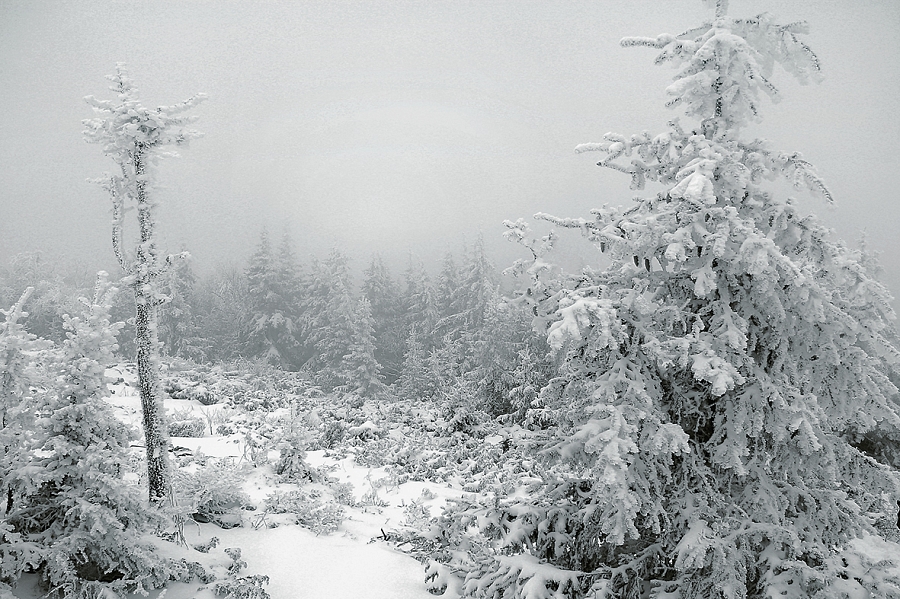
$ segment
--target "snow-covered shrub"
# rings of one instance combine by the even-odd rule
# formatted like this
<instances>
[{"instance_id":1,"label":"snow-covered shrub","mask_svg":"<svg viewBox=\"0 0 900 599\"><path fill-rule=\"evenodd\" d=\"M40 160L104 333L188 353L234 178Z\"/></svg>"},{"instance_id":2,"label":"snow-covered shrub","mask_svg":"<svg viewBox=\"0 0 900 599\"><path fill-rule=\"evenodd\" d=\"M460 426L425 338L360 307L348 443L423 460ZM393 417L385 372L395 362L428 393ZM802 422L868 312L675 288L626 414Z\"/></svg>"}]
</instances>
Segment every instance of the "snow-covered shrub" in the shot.
<instances>
[{"instance_id":1,"label":"snow-covered shrub","mask_svg":"<svg viewBox=\"0 0 900 599\"><path fill-rule=\"evenodd\" d=\"M225 422L217 425L215 430L215 434L222 436L227 436L234 435L238 431L237 426L233 423L229 422Z\"/></svg>"},{"instance_id":2,"label":"snow-covered shrub","mask_svg":"<svg viewBox=\"0 0 900 599\"><path fill-rule=\"evenodd\" d=\"M233 578L223 581L217 582L214 587L214 592L217 597L221 597L225 599L270 599L270 595L262 588L269 583L269 577L264 575L252 575L250 576Z\"/></svg>"},{"instance_id":3,"label":"snow-covered shrub","mask_svg":"<svg viewBox=\"0 0 900 599\"><path fill-rule=\"evenodd\" d=\"M175 482L175 489L181 504L189 506L192 511L212 521L226 512L238 510L249 503L249 498L242 489L246 477L244 472L226 460L208 460L206 464L193 472L182 470L176 471Z\"/></svg>"},{"instance_id":4,"label":"snow-covered shrub","mask_svg":"<svg viewBox=\"0 0 900 599\"><path fill-rule=\"evenodd\" d=\"M297 524L309 529L317 535L333 533L339 528L344 518L344 508L333 501L324 500L322 494L314 489L307 491L293 490L285 493L276 491L268 496L265 501L267 510L274 513L289 513L295 516Z\"/></svg>"},{"instance_id":5,"label":"snow-covered shrub","mask_svg":"<svg viewBox=\"0 0 900 599\"><path fill-rule=\"evenodd\" d=\"M333 478L329 478L325 481L336 502L342 505L350 507L354 507L357 503L354 492L355 490L352 483L343 483L335 482Z\"/></svg>"},{"instance_id":6,"label":"snow-covered shrub","mask_svg":"<svg viewBox=\"0 0 900 599\"><path fill-rule=\"evenodd\" d=\"M163 389L168 395L174 399L187 400L195 400L205 405L212 405L218 403L219 399L217 395L210 390L206 385L199 381L185 380L184 376L190 376L183 373L178 377L170 377L165 379L162 384ZM200 373L190 372L197 378L201 378Z\"/></svg>"},{"instance_id":7,"label":"snow-covered shrub","mask_svg":"<svg viewBox=\"0 0 900 599\"><path fill-rule=\"evenodd\" d=\"M214 573L205 569L199 562L189 560L182 558L169 563L171 568L170 579L172 581L188 583L193 581L197 581L203 584L209 584L217 579Z\"/></svg>"},{"instance_id":8,"label":"snow-covered shrub","mask_svg":"<svg viewBox=\"0 0 900 599\"><path fill-rule=\"evenodd\" d=\"M430 508L419 501L413 500L404 507L404 518L403 525L418 530L423 530L429 525L432 519Z\"/></svg>"},{"instance_id":9,"label":"snow-covered shrub","mask_svg":"<svg viewBox=\"0 0 900 599\"><path fill-rule=\"evenodd\" d=\"M318 481L322 478L316 469L306 462L306 452L304 448L307 444L306 435L299 432L286 435L277 445L279 452L279 458L273 468L275 473L283 480L301 484L305 482L311 482Z\"/></svg>"},{"instance_id":10,"label":"snow-covered shrub","mask_svg":"<svg viewBox=\"0 0 900 599\"><path fill-rule=\"evenodd\" d=\"M196 438L203 437L206 429L204 421L199 418L193 417L188 418L174 419L168 420L168 432L171 437L187 437Z\"/></svg>"},{"instance_id":11,"label":"snow-covered shrub","mask_svg":"<svg viewBox=\"0 0 900 599\"><path fill-rule=\"evenodd\" d=\"M335 419L324 421L319 439L319 445L325 449L332 449L342 442L347 431L348 425L341 420Z\"/></svg>"},{"instance_id":12,"label":"snow-covered shrub","mask_svg":"<svg viewBox=\"0 0 900 599\"><path fill-rule=\"evenodd\" d=\"M211 435L215 434L218 427L227 422L228 412L223 408L218 409L212 408L201 408L200 411L202 419L206 423L208 432Z\"/></svg>"},{"instance_id":13,"label":"snow-covered shrub","mask_svg":"<svg viewBox=\"0 0 900 599\"><path fill-rule=\"evenodd\" d=\"M272 440L263 433L249 429L244 432L242 445L243 453L242 459L250 463L255 467L259 467L267 463L269 459L269 451L272 445Z\"/></svg>"},{"instance_id":14,"label":"snow-covered shrub","mask_svg":"<svg viewBox=\"0 0 900 599\"><path fill-rule=\"evenodd\" d=\"M280 392L261 389L237 392L228 402L235 407L240 407L249 412L258 411L267 412L271 412L281 408L289 408L291 399Z\"/></svg>"},{"instance_id":15,"label":"snow-covered shrub","mask_svg":"<svg viewBox=\"0 0 900 599\"><path fill-rule=\"evenodd\" d=\"M346 432L346 436L353 439L361 441L370 441L381 437L386 433L370 420L367 420L360 425L349 427Z\"/></svg>"},{"instance_id":16,"label":"snow-covered shrub","mask_svg":"<svg viewBox=\"0 0 900 599\"><path fill-rule=\"evenodd\" d=\"M395 439L379 439L360 444L353 448L354 461L361 466L371 468L377 468L395 463L396 443Z\"/></svg>"},{"instance_id":17,"label":"snow-covered shrub","mask_svg":"<svg viewBox=\"0 0 900 599\"><path fill-rule=\"evenodd\" d=\"M247 562L241 559L242 555L242 550L239 548L225 548L223 551L233 562L228 566L227 571L229 575L234 576L238 574L242 570L247 567Z\"/></svg>"},{"instance_id":18,"label":"snow-covered shrub","mask_svg":"<svg viewBox=\"0 0 900 599\"><path fill-rule=\"evenodd\" d=\"M216 536L212 536L207 542L193 545L192 548L197 551L203 553L207 553L218 546L219 540Z\"/></svg>"}]
</instances>

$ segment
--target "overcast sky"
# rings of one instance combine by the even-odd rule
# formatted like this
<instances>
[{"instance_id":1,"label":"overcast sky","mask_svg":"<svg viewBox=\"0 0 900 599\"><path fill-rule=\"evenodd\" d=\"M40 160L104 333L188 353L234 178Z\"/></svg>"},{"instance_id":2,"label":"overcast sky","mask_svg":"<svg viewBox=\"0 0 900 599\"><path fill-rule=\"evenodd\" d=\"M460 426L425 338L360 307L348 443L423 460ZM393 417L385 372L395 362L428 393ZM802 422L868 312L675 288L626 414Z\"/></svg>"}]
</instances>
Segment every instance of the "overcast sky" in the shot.
<instances>
[{"instance_id":1,"label":"overcast sky","mask_svg":"<svg viewBox=\"0 0 900 599\"><path fill-rule=\"evenodd\" d=\"M653 66L653 50L620 48L622 36L682 32L710 16L699 0L561 1L422 1L0 0L0 261L23 250L74 257L90 268L110 267L109 202L102 189L85 181L114 168L98 147L83 143L81 120L93 115L83 96L112 97L104 76L125 61L146 105L171 104L203 91L210 97L194 111L205 136L160 166L160 231L167 250L190 249L198 271L228 261L243 264L265 225L274 236L290 230L301 258L339 246L363 267L374 250L399 264L410 250L429 262L481 234L501 267L523 253L501 238L503 221L543 211L563 216L588 216L591 207L629 202L628 177L596 167L597 155L572 152L577 143L599 141L604 132L660 132L674 114L662 107L673 69ZM813 199L802 202L851 243L865 229L872 247L883 252L885 279L895 295L900 294L900 208L897 141L900 137L900 2L893 0L731 0L731 15L748 16L767 10L784 22L808 19L812 33L805 38L823 60L826 82L802 88L781 71L774 77L785 98L779 105L764 104L764 122L754 131L782 150L801 152L816 165L838 200L834 210Z\"/></svg>"}]
</instances>

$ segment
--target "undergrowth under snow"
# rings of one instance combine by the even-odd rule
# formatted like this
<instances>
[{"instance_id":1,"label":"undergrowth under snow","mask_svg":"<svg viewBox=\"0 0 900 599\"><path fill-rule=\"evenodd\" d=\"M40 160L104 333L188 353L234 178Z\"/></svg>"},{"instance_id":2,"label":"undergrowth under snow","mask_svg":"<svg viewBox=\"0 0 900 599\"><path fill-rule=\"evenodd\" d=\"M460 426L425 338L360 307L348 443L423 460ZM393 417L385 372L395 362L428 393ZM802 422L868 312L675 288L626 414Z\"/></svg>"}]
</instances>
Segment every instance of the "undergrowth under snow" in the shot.
<instances>
[{"instance_id":1,"label":"undergrowth under snow","mask_svg":"<svg viewBox=\"0 0 900 599\"><path fill-rule=\"evenodd\" d=\"M172 364L163 377L167 392L165 402L172 432L192 432L190 437L172 436L178 503L187 518L183 544L154 539L162 555L198 563L217 580L174 583L149 597L175 599L225 597L266 597L250 591L262 589L273 599L327 598L332 599L425 598L442 591L445 598L461 597L463 581L449 568L432 559L436 546L428 543L440 535L438 516L449 502L524 494L541 479L540 465L515 450L526 445L528 432L469 414L467 431L460 432L460 416L397 400L378 401L325 395L293 375L230 371ZM143 471L139 433L140 407L133 365L122 364L109 368L111 404L119 418L136 429L130 478L139 480ZM900 545L875 537L854 540L854 547L875 562L898 559ZM16 597L27 599L40 596L33 575L24 577L15 589ZM509 569L511 575L541 566L519 555ZM430 564L430 585L425 582L426 564ZM244 588L221 586L241 583Z\"/></svg>"}]
</instances>

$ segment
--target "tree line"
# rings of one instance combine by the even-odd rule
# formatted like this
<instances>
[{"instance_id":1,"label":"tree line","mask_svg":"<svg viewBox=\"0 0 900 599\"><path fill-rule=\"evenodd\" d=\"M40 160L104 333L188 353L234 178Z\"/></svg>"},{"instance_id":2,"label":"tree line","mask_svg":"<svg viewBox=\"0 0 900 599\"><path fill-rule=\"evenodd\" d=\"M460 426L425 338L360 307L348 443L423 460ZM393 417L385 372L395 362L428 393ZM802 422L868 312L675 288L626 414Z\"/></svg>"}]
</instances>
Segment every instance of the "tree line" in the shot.
<instances>
[{"instance_id":1,"label":"tree line","mask_svg":"<svg viewBox=\"0 0 900 599\"><path fill-rule=\"evenodd\" d=\"M305 264L298 260L287 232L276 242L265 229L243 266L223 265L201 277L196 274L190 260L175 262L159 289L169 300L160 306L157 331L163 354L207 364L245 359L262 360L285 370L304 372L326 391L352 392L363 396L390 394L406 398L443 399L467 397L491 416L525 411L526 401L545 383L551 368L545 339L532 330L532 313L503 295L498 274L479 239L457 253L447 252L432 278L423 262L412 256L398 278L378 254L372 256L357 285L347 255L333 248L325 258L311 257ZM65 337L63 315L78 310L76 298L89 287L89 273L66 272L34 253L14 256L0 270L0 301L10 306L26 286L36 287L28 303L27 331L41 338L60 343ZM130 361L136 353L133 300L126 294L117 294L111 309L111 320L125 323L118 334L119 358Z\"/></svg>"}]
</instances>

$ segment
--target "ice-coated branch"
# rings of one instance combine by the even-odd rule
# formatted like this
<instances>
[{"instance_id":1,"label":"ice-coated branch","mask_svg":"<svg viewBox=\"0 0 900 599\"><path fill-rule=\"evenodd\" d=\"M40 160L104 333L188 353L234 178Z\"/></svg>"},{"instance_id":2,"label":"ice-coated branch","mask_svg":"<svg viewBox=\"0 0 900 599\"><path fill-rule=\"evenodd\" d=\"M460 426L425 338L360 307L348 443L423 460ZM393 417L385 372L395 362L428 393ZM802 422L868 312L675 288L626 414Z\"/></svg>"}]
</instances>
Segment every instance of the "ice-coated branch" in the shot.
<instances>
[{"instance_id":1,"label":"ice-coated branch","mask_svg":"<svg viewBox=\"0 0 900 599\"><path fill-rule=\"evenodd\" d=\"M770 15L764 13L750 19L732 19L725 16L727 2L720 0L716 3L716 20L681 35L662 34L656 37L627 37L620 40L623 47L643 46L661 50L654 63L671 62L682 67L675 77L676 82L666 90L673 97L666 105L670 107L684 105L686 114L700 118L721 120L719 127L740 127L760 117L756 97L761 91L777 102L778 90L769 80L774 64L778 63L801 83L821 78L821 67L817 55L796 36L807 31L804 21L782 25L775 23Z\"/></svg>"},{"instance_id":2,"label":"ice-coated branch","mask_svg":"<svg viewBox=\"0 0 900 599\"><path fill-rule=\"evenodd\" d=\"M19 318L26 317L28 313L23 310L24 305L34 291L34 287L30 286L25 289L16 302L8 310L0 309L0 314L5 315L5 320L0 329L0 333L8 333L16 326Z\"/></svg>"}]
</instances>

